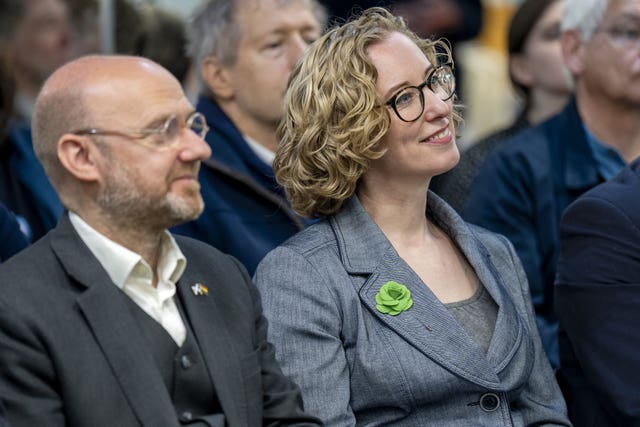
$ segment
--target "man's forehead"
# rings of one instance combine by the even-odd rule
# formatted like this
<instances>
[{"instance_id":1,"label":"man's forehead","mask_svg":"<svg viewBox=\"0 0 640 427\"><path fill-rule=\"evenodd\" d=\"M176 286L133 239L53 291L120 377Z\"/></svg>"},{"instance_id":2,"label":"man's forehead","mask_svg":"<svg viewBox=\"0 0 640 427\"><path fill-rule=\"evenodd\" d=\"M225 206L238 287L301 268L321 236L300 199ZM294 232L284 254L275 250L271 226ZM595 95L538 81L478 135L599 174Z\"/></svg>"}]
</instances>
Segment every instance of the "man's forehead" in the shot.
<instances>
[{"instance_id":1,"label":"man's forehead","mask_svg":"<svg viewBox=\"0 0 640 427\"><path fill-rule=\"evenodd\" d=\"M251 0L252 5L247 8L242 9L237 17L243 40L248 42L260 40L267 35L276 32L305 31L303 32L320 30L320 25L308 0Z\"/></svg>"},{"instance_id":2,"label":"man's forehead","mask_svg":"<svg viewBox=\"0 0 640 427\"><path fill-rule=\"evenodd\" d=\"M313 11L313 8L311 0L237 0L236 6L237 16L242 17L246 17L247 15L267 11L273 11L284 8L294 8L304 10Z\"/></svg>"},{"instance_id":3,"label":"man's forehead","mask_svg":"<svg viewBox=\"0 0 640 427\"><path fill-rule=\"evenodd\" d=\"M609 0L606 7L605 11L604 18L610 17L614 18L624 16L631 18L640 17L640 0Z\"/></svg>"}]
</instances>

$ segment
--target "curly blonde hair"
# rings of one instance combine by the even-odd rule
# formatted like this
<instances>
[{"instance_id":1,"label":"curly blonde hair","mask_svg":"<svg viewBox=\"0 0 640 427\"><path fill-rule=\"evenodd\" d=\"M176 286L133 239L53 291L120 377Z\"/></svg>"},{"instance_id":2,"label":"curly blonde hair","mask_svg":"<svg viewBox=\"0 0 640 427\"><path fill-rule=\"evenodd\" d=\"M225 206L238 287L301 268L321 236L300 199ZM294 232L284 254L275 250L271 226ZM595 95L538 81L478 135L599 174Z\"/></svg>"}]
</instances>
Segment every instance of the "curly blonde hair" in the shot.
<instances>
[{"instance_id":1,"label":"curly blonde hair","mask_svg":"<svg viewBox=\"0 0 640 427\"><path fill-rule=\"evenodd\" d=\"M432 64L452 63L450 50L445 41L422 39L409 30L404 20L381 8L366 9L357 19L331 30L313 44L293 70L285 97L285 114L278 130L279 143L273 165L277 180L282 185L293 208L299 215L310 217L324 217L338 212L343 204L355 191L360 177L368 170L370 161L381 157L386 151L378 144L388 130L390 122L389 110L381 105L376 90L377 71L366 51L370 45L383 40L393 31L406 35L421 49Z\"/></svg>"}]
</instances>

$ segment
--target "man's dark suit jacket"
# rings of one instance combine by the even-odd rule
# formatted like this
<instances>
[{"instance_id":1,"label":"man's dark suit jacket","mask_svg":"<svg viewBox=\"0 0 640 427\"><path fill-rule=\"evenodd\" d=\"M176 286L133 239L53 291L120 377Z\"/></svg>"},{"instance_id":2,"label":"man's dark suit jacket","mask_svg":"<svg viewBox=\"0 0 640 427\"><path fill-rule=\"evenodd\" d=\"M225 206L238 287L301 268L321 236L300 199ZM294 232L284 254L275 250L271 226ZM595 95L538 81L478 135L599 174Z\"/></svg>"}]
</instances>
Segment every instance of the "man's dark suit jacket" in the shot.
<instances>
[{"instance_id":1,"label":"man's dark suit jacket","mask_svg":"<svg viewBox=\"0 0 640 427\"><path fill-rule=\"evenodd\" d=\"M118 289L75 231L66 214L56 229L29 248L0 266L0 395L9 421L13 426L176 427L179 423L168 391L138 328L122 291ZM176 236L176 240L187 260L186 270L177 284L177 294L201 351L229 426L317 425L314 419L302 414L300 391L282 373L275 359L273 346L266 341L267 327L257 290L239 262L207 245L188 238ZM195 295L191 288L196 282L208 286L208 295Z\"/></svg>"},{"instance_id":2,"label":"man's dark suit jacket","mask_svg":"<svg viewBox=\"0 0 640 427\"><path fill-rule=\"evenodd\" d=\"M561 366L559 375L573 423L577 426L640 426L640 159L636 159L615 178L590 190L568 207L561 222L561 241L556 288L556 307L560 325L560 350Z\"/></svg>"}]
</instances>

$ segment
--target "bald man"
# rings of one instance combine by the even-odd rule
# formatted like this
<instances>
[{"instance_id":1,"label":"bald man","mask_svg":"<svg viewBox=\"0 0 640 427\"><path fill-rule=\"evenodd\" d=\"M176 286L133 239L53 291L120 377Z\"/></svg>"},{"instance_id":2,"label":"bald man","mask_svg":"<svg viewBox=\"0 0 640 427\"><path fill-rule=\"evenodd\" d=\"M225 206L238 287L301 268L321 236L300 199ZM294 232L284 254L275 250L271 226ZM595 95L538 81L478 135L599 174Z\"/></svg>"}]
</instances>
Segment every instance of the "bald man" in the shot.
<instances>
[{"instance_id":1,"label":"bald man","mask_svg":"<svg viewBox=\"0 0 640 427\"><path fill-rule=\"evenodd\" d=\"M54 230L25 251L0 266L0 396L11 426L172 427L181 425L208 426L318 425L316 420L303 414L299 390L283 374L275 361L273 348L266 340L266 324L257 292L240 262L200 242L169 234L166 228L196 218L204 209L197 178L200 162L211 154L203 139L209 127L185 97L178 81L162 67L143 58L94 56L82 58L59 68L46 82L37 99L33 125L35 150L67 210Z\"/></svg>"}]
</instances>

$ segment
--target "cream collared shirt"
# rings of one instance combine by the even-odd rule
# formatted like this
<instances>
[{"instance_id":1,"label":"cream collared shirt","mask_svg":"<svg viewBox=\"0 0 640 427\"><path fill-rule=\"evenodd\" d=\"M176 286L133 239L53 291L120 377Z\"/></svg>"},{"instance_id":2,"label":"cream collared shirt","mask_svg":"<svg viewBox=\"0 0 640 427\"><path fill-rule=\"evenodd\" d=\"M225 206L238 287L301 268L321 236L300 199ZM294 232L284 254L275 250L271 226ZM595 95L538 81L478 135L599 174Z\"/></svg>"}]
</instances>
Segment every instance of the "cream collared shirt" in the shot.
<instances>
[{"instance_id":1,"label":"cream collared shirt","mask_svg":"<svg viewBox=\"0 0 640 427\"><path fill-rule=\"evenodd\" d=\"M176 288L175 284L183 273L186 266L186 259L173 238L169 232L165 232L161 242L161 250L157 270L158 281L156 289L152 286L153 272L148 263L139 255L111 240L94 229L75 213L69 211L69 217L73 226L87 246L105 269L114 284L127 295L142 309L162 326L180 347L184 342L186 337L186 329L174 299Z\"/></svg>"}]
</instances>

